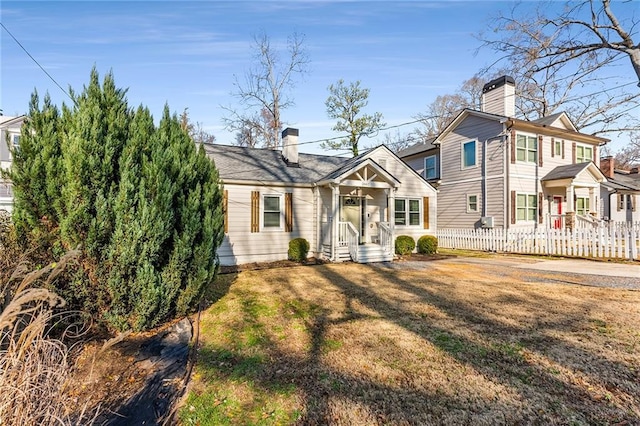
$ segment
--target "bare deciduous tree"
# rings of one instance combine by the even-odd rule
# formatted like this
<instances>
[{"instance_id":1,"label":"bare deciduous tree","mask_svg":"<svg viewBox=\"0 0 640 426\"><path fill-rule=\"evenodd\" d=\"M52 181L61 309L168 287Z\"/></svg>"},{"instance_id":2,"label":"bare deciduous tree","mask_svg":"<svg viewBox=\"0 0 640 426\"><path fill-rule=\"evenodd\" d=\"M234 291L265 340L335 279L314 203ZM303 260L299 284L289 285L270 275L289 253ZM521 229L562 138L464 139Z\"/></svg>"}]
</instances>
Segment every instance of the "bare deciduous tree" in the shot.
<instances>
[{"instance_id":1,"label":"bare deciduous tree","mask_svg":"<svg viewBox=\"0 0 640 426\"><path fill-rule=\"evenodd\" d=\"M610 0L591 0L578 2L568 2L557 16L549 16L549 11L557 10L557 4L547 2L539 3L534 11L521 9L519 4L507 14L500 14L490 26L493 31L479 34L484 45L503 55L501 63L506 65L506 72L515 78L517 87L517 112L522 118L533 119L564 110L580 130L595 134L602 134L639 129L640 123L631 112L640 105L640 91L628 89L637 82L622 84L606 72L626 57L630 60L636 77L640 82L640 45L634 42L638 20L633 14L624 15L624 20L619 20L612 10Z\"/></svg>"},{"instance_id":2,"label":"bare deciduous tree","mask_svg":"<svg viewBox=\"0 0 640 426\"><path fill-rule=\"evenodd\" d=\"M629 169L633 167L640 167L640 131L636 132L632 132L629 143L625 147L615 154L615 157L617 168L625 169Z\"/></svg>"},{"instance_id":3,"label":"bare deciduous tree","mask_svg":"<svg viewBox=\"0 0 640 426\"><path fill-rule=\"evenodd\" d=\"M295 86L296 77L305 74L310 61L307 53L303 46L304 36L295 33L287 39L286 59L282 57L278 49L272 46L270 38L264 33L254 37L254 65L246 73L241 82L236 75L234 84L235 90L232 94L238 99L242 109L227 107L222 107L230 114L222 120L228 130L237 132L236 143L247 146L262 146L274 149L278 147L280 135L283 125L281 115L281 111L293 105L293 99L288 96L287 92Z\"/></svg>"},{"instance_id":4,"label":"bare deciduous tree","mask_svg":"<svg viewBox=\"0 0 640 426\"><path fill-rule=\"evenodd\" d=\"M192 122L189 116L188 112L188 108L185 108L181 114L179 118L181 127L188 132L189 135L195 143L213 144L216 140L215 136L211 133L204 130L202 122Z\"/></svg>"}]
</instances>

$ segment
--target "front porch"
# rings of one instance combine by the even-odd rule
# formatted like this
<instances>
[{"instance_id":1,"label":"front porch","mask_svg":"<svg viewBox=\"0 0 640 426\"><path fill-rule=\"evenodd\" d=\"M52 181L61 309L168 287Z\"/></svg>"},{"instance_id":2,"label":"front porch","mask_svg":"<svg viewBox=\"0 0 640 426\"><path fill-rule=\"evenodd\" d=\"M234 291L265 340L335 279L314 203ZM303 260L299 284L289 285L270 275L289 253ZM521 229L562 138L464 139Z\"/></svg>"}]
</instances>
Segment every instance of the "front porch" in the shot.
<instances>
[{"instance_id":1,"label":"front porch","mask_svg":"<svg viewBox=\"0 0 640 426\"><path fill-rule=\"evenodd\" d=\"M330 224L325 222L322 227L323 228L322 249L321 254L324 259L336 262L352 261L358 263L366 263L392 261L394 256L393 243L393 236L388 222L379 222L375 225L380 231L378 235L370 235L370 242L360 242L360 236L354 225L350 222L339 222L337 240L335 245L332 244L331 239L332 233Z\"/></svg>"}]
</instances>

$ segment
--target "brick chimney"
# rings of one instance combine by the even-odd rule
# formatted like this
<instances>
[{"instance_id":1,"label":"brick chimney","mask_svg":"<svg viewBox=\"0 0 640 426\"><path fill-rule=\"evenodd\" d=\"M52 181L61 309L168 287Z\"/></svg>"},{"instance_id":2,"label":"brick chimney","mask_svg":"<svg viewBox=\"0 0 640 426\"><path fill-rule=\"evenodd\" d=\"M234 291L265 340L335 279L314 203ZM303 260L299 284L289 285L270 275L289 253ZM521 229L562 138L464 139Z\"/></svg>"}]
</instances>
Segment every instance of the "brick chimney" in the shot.
<instances>
[{"instance_id":1,"label":"brick chimney","mask_svg":"<svg viewBox=\"0 0 640 426\"><path fill-rule=\"evenodd\" d=\"M615 159L611 156L607 156L600 159L600 168L604 175L608 178L614 178L615 163Z\"/></svg>"},{"instance_id":2,"label":"brick chimney","mask_svg":"<svg viewBox=\"0 0 640 426\"><path fill-rule=\"evenodd\" d=\"M515 80L509 76L502 76L491 81L483 86L482 92L481 107L482 112L511 117L515 116Z\"/></svg>"},{"instance_id":3,"label":"brick chimney","mask_svg":"<svg viewBox=\"0 0 640 426\"><path fill-rule=\"evenodd\" d=\"M288 167L299 167L298 158L298 142L299 130L292 128L285 128L282 133L282 141L283 147L282 156L284 160Z\"/></svg>"}]
</instances>

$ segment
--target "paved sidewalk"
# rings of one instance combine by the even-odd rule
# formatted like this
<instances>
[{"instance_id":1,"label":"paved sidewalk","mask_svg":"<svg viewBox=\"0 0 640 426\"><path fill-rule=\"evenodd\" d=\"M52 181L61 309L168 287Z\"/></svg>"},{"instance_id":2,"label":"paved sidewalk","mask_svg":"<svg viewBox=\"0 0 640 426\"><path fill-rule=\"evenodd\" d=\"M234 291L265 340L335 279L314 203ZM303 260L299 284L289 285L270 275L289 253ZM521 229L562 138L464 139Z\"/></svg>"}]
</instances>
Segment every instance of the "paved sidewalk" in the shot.
<instances>
[{"instance_id":1,"label":"paved sidewalk","mask_svg":"<svg viewBox=\"0 0 640 426\"><path fill-rule=\"evenodd\" d=\"M622 277L640 278L640 264L631 264L595 261L576 259L558 259L554 260L542 260L531 263L523 263L514 266L520 268L547 271L583 274Z\"/></svg>"}]
</instances>

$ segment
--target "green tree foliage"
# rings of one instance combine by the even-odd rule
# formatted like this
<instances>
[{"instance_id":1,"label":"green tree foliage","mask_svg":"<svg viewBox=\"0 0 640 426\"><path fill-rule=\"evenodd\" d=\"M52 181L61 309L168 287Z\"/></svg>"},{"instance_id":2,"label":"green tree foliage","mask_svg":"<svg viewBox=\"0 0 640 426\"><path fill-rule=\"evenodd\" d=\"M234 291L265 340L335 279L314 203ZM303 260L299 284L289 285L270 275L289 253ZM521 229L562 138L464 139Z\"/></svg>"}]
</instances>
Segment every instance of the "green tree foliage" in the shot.
<instances>
[{"instance_id":1,"label":"green tree foliage","mask_svg":"<svg viewBox=\"0 0 640 426\"><path fill-rule=\"evenodd\" d=\"M202 148L198 149L176 115L170 113L167 105L157 128L148 109L141 106L134 110L128 107L125 91L116 87L112 74L108 74L100 85L98 73L94 68L89 83L79 95L73 95L75 105L71 109L64 106L61 116L45 97L44 107L39 108L37 95L33 95L27 127L23 130L20 150L16 152L10 176L14 182L16 198L14 217L25 235L32 240L44 232L54 230L55 246L65 249L81 246L83 253L79 270L56 284L59 293L112 328L141 330L152 327L176 314L185 314L197 303L206 285L214 279L217 268L216 252L223 235L221 204L222 197L217 170Z\"/></svg>"},{"instance_id":2,"label":"green tree foliage","mask_svg":"<svg viewBox=\"0 0 640 426\"><path fill-rule=\"evenodd\" d=\"M346 86L344 80L340 79L337 83L331 84L328 88L330 94L325 103L329 117L338 120L332 130L339 132L348 132L348 137L340 139L336 141L330 140L325 141L322 145L323 148L336 150L343 149L350 149L354 157L359 154L358 144L361 137L375 132L385 126L381 112L377 112L372 115L365 114L361 114L362 109L368 105L369 89L360 87L360 81L353 82Z\"/></svg>"}]
</instances>

